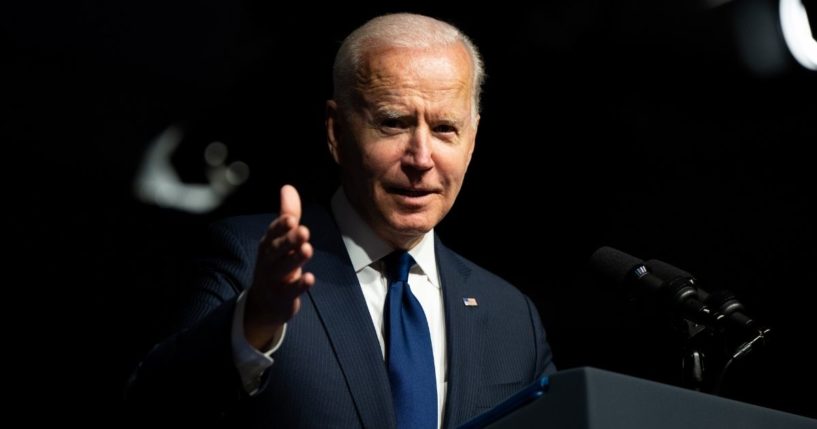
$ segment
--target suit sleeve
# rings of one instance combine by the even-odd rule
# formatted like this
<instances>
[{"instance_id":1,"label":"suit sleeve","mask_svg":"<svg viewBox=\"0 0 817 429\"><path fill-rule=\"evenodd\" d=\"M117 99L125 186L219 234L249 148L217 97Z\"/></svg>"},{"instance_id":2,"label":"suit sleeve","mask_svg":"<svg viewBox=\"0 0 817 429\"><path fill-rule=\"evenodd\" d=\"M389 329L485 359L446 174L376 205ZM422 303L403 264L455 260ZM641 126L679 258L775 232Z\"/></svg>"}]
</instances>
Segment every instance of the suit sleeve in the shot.
<instances>
[{"instance_id":1,"label":"suit sleeve","mask_svg":"<svg viewBox=\"0 0 817 429\"><path fill-rule=\"evenodd\" d=\"M224 227L216 225L211 228L212 241L215 245L210 254L215 255L198 260L191 271L188 293L175 324L175 333L152 349L138 367L129 381L126 392L127 410L133 419L141 421L160 421L179 420L188 425L199 420L209 425L234 413L247 396L232 356L231 330L237 295L251 282L255 255L249 251L254 246L237 237Z\"/></svg>"},{"instance_id":2,"label":"suit sleeve","mask_svg":"<svg viewBox=\"0 0 817 429\"><path fill-rule=\"evenodd\" d=\"M526 297L526 302L528 306L531 322L534 328L536 357L536 370L535 379L542 375L555 373L557 370L552 358L552 351L547 341L545 332L539 313L530 298Z\"/></svg>"}]
</instances>

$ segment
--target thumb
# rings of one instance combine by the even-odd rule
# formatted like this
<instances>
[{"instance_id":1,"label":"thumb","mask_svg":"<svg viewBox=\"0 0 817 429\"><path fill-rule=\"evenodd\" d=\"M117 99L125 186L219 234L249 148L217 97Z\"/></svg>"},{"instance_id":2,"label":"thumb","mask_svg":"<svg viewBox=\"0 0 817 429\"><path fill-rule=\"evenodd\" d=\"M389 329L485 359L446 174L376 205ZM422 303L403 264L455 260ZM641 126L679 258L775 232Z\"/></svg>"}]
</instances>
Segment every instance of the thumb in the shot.
<instances>
[{"instance_id":1,"label":"thumb","mask_svg":"<svg viewBox=\"0 0 817 429\"><path fill-rule=\"evenodd\" d=\"M300 221L301 213L301 203L299 195L296 189L290 185L284 185L281 189L280 195L281 199L280 206L280 216L287 215L295 217L297 223Z\"/></svg>"}]
</instances>

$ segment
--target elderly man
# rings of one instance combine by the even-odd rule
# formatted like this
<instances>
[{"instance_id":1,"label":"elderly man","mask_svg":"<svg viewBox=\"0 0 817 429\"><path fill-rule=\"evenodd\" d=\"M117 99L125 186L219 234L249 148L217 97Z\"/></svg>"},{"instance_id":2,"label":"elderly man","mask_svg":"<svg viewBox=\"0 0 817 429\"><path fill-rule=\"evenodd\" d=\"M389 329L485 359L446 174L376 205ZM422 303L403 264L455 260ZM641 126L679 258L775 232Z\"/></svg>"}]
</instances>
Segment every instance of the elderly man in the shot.
<instances>
[{"instance_id":1,"label":"elderly man","mask_svg":"<svg viewBox=\"0 0 817 429\"><path fill-rule=\"evenodd\" d=\"M155 348L136 373L128 394L141 411L169 412L184 419L290 427L453 428L492 406L541 375L555 370L537 311L531 301L512 286L445 247L433 231L455 202L474 149L479 117L479 96L483 73L479 54L469 39L449 24L420 15L396 14L374 18L347 37L337 55L334 68L335 99L328 101L326 128L330 152L341 169L342 188L333 196L329 210L313 208L302 213L299 195L291 185L282 187L279 216L261 215L231 219L212 226L221 253L206 261L196 287L184 330Z\"/></svg>"}]
</instances>

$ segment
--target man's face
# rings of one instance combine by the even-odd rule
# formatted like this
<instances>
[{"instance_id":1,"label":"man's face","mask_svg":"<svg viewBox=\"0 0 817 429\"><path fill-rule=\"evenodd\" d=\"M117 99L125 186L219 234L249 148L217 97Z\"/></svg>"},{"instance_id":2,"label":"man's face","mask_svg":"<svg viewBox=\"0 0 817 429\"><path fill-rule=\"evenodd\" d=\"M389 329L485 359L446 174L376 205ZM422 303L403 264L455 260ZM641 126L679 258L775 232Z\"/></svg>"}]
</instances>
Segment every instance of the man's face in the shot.
<instances>
[{"instance_id":1,"label":"man's face","mask_svg":"<svg viewBox=\"0 0 817 429\"><path fill-rule=\"evenodd\" d=\"M350 106L339 106L333 101L328 102L329 116L327 122L330 150L341 167L343 186L352 204L380 237L398 247L411 247L425 233L432 229L450 210L460 190L473 151L478 122L474 115L471 60L463 45L425 49L389 48L372 51L365 56L354 103Z\"/></svg>"}]
</instances>

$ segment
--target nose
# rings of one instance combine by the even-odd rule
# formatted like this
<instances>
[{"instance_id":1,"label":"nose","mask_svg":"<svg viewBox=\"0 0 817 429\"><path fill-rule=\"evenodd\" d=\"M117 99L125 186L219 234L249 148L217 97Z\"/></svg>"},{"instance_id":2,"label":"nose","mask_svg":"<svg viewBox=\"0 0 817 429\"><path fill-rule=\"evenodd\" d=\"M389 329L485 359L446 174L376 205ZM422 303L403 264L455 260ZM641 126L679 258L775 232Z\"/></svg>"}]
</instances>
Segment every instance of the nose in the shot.
<instances>
[{"instance_id":1,"label":"nose","mask_svg":"<svg viewBox=\"0 0 817 429\"><path fill-rule=\"evenodd\" d=\"M433 166L432 149L433 140L430 129L427 126L423 125L415 128L411 136L404 158L404 163L413 168L422 171L430 170Z\"/></svg>"}]
</instances>

